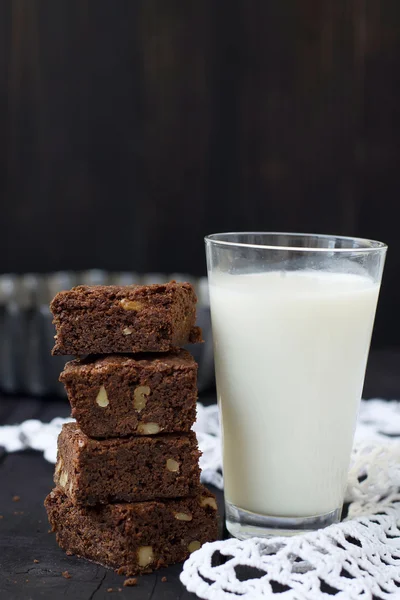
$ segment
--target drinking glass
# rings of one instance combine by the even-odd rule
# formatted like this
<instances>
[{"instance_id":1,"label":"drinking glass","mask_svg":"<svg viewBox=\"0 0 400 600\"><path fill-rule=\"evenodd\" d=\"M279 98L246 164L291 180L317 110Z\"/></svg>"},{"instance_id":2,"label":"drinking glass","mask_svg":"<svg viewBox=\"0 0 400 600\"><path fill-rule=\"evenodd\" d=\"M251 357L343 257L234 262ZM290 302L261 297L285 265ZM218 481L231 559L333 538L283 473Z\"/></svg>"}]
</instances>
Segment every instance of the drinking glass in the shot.
<instances>
[{"instance_id":1,"label":"drinking glass","mask_svg":"<svg viewBox=\"0 0 400 600\"><path fill-rule=\"evenodd\" d=\"M357 417L387 247L384 243L363 239L325 235L305 234L244 232L215 234L205 237L218 400L221 412L226 519L227 530L240 540L252 536L288 535L327 526L340 520Z\"/></svg>"}]
</instances>

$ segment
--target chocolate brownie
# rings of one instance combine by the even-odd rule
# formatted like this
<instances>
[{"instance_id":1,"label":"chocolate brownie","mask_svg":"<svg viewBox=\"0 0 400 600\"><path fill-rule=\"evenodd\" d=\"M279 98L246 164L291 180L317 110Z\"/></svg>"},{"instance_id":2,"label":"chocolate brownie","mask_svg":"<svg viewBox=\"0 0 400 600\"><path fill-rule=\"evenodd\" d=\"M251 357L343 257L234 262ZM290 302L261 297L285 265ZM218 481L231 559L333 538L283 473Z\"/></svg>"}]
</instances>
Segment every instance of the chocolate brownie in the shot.
<instances>
[{"instance_id":1,"label":"chocolate brownie","mask_svg":"<svg viewBox=\"0 0 400 600\"><path fill-rule=\"evenodd\" d=\"M46 497L45 504L49 520L59 545L66 551L100 564L118 569L118 574L133 575L185 560L191 552L197 549L206 542L217 539L217 507L215 498L206 488L201 488L197 497L138 503L113 504L95 507L84 507L73 504L60 488L56 488Z\"/></svg>"},{"instance_id":2,"label":"chocolate brownie","mask_svg":"<svg viewBox=\"0 0 400 600\"><path fill-rule=\"evenodd\" d=\"M175 347L201 341L201 330L195 326L197 299L192 285L188 283L178 283L173 281L165 284L119 286L80 286L58 293L53 300L50 307L53 314L57 333L53 354L74 355L148 352L167 352Z\"/></svg>"},{"instance_id":3,"label":"chocolate brownie","mask_svg":"<svg viewBox=\"0 0 400 600\"><path fill-rule=\"evenodd\" d=\"M78 427L75 422L64 425L58 439L58 455L54 479L56 484L63 488L74 503L87 505L104 504L110 502L134 502L160 498L182 497L196 494L199 484L200 471L198 461L200 454L194 432L183 434L169 434L154 436L142 436L101 440L94 440L85 435Z\"/></svg>"},{"instance_id":4,"label":"chocolate brownie","mask_svg":"<svg viewBox=\"0 0 400 600\"><path fill-rule=\"evenodd\" d=\"M192 356L185 350L180 350L175 353L147 355L117 355L90 357L69 362L60 377L66 388L72 409L72 415L77 421L82 431L92 438L103 438L125 436L133 434L141 435L162 432L186 432L190 430L196 418L197 380L197 365Z\"/></svg>"}]
</instances>

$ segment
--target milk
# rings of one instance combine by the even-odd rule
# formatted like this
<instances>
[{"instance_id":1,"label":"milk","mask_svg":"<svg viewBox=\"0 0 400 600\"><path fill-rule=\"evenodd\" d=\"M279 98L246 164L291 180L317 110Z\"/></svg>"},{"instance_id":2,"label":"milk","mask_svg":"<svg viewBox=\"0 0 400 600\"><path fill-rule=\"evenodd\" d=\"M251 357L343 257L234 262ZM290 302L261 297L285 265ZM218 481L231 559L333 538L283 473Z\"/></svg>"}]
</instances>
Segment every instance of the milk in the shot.
<instances>
[{"instance_id":1,"label":"milk","mask_svg":"<svg viewBox=\"0 0 400 600\"><path fill-rule=\"evenodd\" d=\"M345 489L350 455L380 285L365 276L308 270L300 271L233 275L213 272L210 276L210 295L218 396L222 416L225 498L237 507L269 516L300 517L325 514L341 506Z\"/></svg>"}]
</instances>

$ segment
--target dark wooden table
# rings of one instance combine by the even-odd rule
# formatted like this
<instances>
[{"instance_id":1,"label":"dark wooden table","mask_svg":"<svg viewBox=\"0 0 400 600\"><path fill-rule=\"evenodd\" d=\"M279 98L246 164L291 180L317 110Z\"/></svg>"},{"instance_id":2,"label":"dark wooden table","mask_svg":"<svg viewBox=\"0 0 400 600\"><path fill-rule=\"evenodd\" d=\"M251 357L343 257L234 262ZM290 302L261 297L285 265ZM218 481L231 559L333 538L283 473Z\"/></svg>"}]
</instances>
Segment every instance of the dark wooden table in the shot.
<instances>
[{"instance_id":1,"label":"dark wooden table","mask_svg":"<svg viewBox=\"0 0 400 600\"><path fill-rule=\"evenodd\" d=\"M193 598L179 582L180 564L137 579L139 584L134 588L123 587L124 578L111 571L74 557L69 557L57 546L54 535L48 533L49 527L43 505L43 500L53 486L52 480L54 465L48 464L38 452L24 452L6 455L0 451L0 551L0 600L57 600L61 598L77 600L127 599L146 600L154 599L173 600ZM400 352L396 350L372 352L367 374L364 397L400 398ZM59 399L11 398L0 398L0 424L15 424L30 418L36 418L46 422L57 416L69 416L69 404ZM223 515L222 494L217 491L220 513ZM214 400L214 395L200 398L206 404ZM67 570L72 577L66 580L61 574ZM13 501L13 496L20 496L20 501ZM160 581L166 575L167 582Z\"/></svg>"},{"instance_id":2,"label":"dark wooden table","mask_svg":"<svg viewBox=\"0 0 400 600\"><path fill-rule=\"evenodd\" d=\"M98 600L125 599L148 600L152 599L177 600L196 597L186 591L179 580L182 565L176 565L139 578L136 587L123 587L124 578L109 570L75 557L69 557L57 546L54 534L48 534L49 526L42 502L53 486L52 481L54 466L44 460L42 454L32 451L6 454L0 451L0 600L57 600L61 598L77 600ZM68 402L60 400L25 398L0 398L0 424L14 424L30 418L35 418L46 422L57 416L69 416ZM222 494L214 489L217 494L222 515ZM61 575L66 570L71 576L68 580ZM13 501L14 496L19 496L21 500ZM163 577L167 578L166 582L161 581Z\"/></svg>"}]
</instances>

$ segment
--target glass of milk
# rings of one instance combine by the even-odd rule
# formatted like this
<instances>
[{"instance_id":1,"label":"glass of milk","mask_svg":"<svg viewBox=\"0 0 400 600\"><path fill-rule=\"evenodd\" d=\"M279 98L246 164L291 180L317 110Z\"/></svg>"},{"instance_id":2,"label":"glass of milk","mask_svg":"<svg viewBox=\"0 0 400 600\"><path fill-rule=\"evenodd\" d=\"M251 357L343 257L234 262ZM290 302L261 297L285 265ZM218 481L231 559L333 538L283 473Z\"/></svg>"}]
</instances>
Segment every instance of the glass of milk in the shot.
<instances>
[{"instance_id":1,"label":"glass of milk","mask_svg":"<svg viewBox=\"0 0 400 600\"><path fill-rule=\"evenodd\" d=\"M205 238L207 259L218 400L221 413L223 445L223 463L227 527L231 534L241 539L252 536L288 535L327 526L340 520L356 423L387 246L377 241L322 235L247 232L215 234Z\"/></svg>"}]
</instances>

